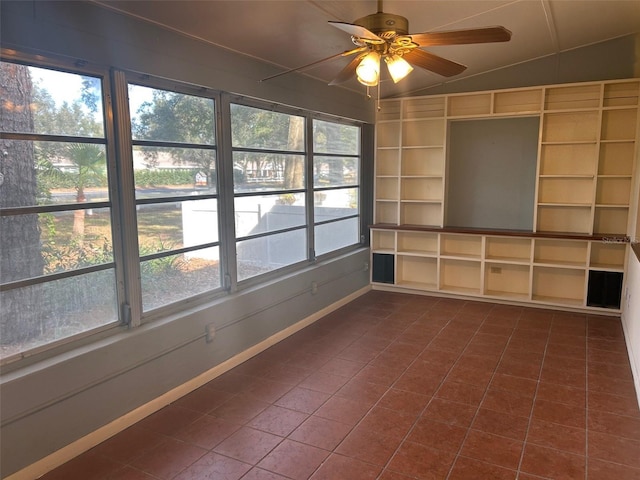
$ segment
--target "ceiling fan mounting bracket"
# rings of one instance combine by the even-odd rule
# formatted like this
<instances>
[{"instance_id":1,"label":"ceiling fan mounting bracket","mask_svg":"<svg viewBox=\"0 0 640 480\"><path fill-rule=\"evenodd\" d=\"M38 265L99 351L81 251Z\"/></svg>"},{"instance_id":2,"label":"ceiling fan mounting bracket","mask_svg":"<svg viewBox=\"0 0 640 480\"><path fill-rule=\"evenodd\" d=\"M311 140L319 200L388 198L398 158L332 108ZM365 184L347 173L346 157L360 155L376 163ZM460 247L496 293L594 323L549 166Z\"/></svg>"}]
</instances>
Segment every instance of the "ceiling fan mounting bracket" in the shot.
<instances>
[{"instance_id":1,"label":"ceiling fan mounting bracket","mask_svg":"<svg viewBox=\"0 0 640 480\"><path fill-rule=\"evenodd\" d=\"M354 24L365 28L376 35L383 36L380 34L403 35L407 35L409 32L409 26L407 18L399 15L391 14L382 12L378 12L355 20Z\"/></svg>"}]
</instances>

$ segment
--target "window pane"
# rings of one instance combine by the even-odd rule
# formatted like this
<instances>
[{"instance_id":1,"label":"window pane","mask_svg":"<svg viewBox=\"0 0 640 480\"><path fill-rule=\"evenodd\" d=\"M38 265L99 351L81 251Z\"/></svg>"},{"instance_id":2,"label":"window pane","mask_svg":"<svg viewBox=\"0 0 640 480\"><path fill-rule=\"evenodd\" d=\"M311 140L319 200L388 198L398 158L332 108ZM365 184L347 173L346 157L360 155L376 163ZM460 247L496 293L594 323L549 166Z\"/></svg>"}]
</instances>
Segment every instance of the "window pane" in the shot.
<instances>
[{"instance_id":1,"label":"window pane","mask_svg":"<svg viewBox=\"0 0 640 480\"><path fill-rule=\"evenodd\" d=\"M243 197L235 197L235 206L236 238L242 237L294 227L305 225L306 215L304 197L304 193L287 193L284 194Z\"/></svg>"},{"instance_id":2,"label":"window pane","mask_svg":"<svg viewBox=\"0 0 640 480\"><path fill-rule=\"evenodd\" d=\"M306 260L306 240L305 229L293 231L237 242L237 258L238 280L242 280L280 268Z\"/></svg>"},{"instance_id":3,"label":"window pane","mask_svg":"<svg viewBox=\"0 0 640 480\"><path fill-rule=\"evenodd\" d=\"M360 239L360 235L358 225L358 218L352 218L321 225L316 225L315 230L315 245L316 255L321 255L341 248L359 243Z\"/></svg>"},{"instance_id":4,"label":"window pane","mask_svg":"<svg viewBox=\"0 0 640 480\"><path fill-rule=\"evenodd\" d=\"M358 167L359 165L359 158L355 157L314 157L314 188L325 187L351 185L357 185L359 177Z\"/></svg>"},{"instance_id":5,"label":"window pane","mask_svg":"<svg viewBox=\"0 0 640 480\"><path fill-rule=\"evenodd\" d=\"M132 136L134 140L141 140L188 143L192 144L215 145L215 112L213 99L129 84L129 100L132 128Z\"/></svg>"},{"instance_id":6,"label":"window pane","mask_svg":"<svg viewBox=\"0 0 640 480\"><path fill-rule=\"evenodd\" d=\"M111 223L109 208L11 216L2 218L1 226L4 231L0 269L0 284L47 274L73 270L84 267L113 262ZM8 236L12 234L20 236L20 241L9 241Z\"/></svg>"},{"instance_id":7,"label":"window pane","mask_svg":"<svg viewBox=\"0 0 640 480\"><path fill-rule=\"evenodd\" d=\"M44 134L89 137L104 137L102 97L102 84L99 78L4 62L0 62L3 78L11 78L3 86L2 130L7 132Z\"/></svg>"},{"instance_id":8,"label":"window pane","mask_svg":"<svg viewBox=\"0 0 640 480\"><path fill-rule=\"evenodd\" d=\"M347 189L341 189L317 191L314 194L314 212L315 222L317 223L329 220L358 214L358 188L351 188Z\"/></svg>"},{"instance_id":9,"label":"window pane","mask_svg":"<svg viewBox=\"0 0 640 480\"><path fill-rule=\"evenodd\" d=\"M212 150L159 147L133 147L134 172L136 187L136 198L152 198L191 195L208 195L217 193L216 152Z\"/></svg>"},{"instance_id":10,"label":"window pane","mask_svg":"<svg viewBox=\"0 0 640 480\"><path fill-rule=\"evenodd\" d=\"M293 151L304 151L304 132L305 118L241 105L231 104L232 146L236 147Z\"/></svg>"},{"instance_id":11,"label":"window pane","mask_svg":"<svg viewBox=\"0 0 640 480\"><path fill-rule=\"evenodd\" d=\"M317 120L314 120L313 124L314 144L314 153L348 154L356 155L359 153L360 131L360 127Z\"/></svg>"},{"instance_id":12,"label":"window pane","mask_svg":"<svg viewBox=\"0 0 640 480\"><path fill-rule=\"evenodd\" d=\"M104 145L52 142L36 142L16 140L2 140L5 155L16 162L3 173L1 206L6 207L19 207L50 204L109 201L106 154Z\"/></svg>"},{"instance_id":13,"label":"window pane","mask_svg":"<svg viewBox=\"0 0 640 480\"><path fill-rule=\"evenodd\" d=\"M234 192L241 192L298 189L305 188L304 169L304 155L272 154L249 152L233 152L234 164Z\"/></svg>"},{"instance_id":14,"label":"window pane","mask_svg":"<svg viewBox=\"0 0 640 480\"><path fill-rule=\"evenodd\" d=\"M73 277L8 291L0 292L0 335L2 339L0 346L0 356L4 357L22 352L48 343L98 327L117 322L118 311L116 302L115 281L115 273L113 269Z\"/></svg>"},{"instance_id":15,"label":"window pane","mask_svg":"<svg viewBox=\"0 0 640 480\"><path fill-rule=\"evenodd\" d=\"M202 293L216 289L220 287L219 254L219 247L209 247L184 254L172 255L157 259L141 262L141 276L144 312Z\"/></svg>"},{"instance_id":16,"label":"window pane","mask_svg":"<svg viewBox=\"0 0 640 480\"><path fill-rule=\"evenodd\" d=\"M218 241L217 200L213 199L190 201L139 205L137 213L139 246L141 256L180 248L195 246Z\"/></svg>"}]
</instances>

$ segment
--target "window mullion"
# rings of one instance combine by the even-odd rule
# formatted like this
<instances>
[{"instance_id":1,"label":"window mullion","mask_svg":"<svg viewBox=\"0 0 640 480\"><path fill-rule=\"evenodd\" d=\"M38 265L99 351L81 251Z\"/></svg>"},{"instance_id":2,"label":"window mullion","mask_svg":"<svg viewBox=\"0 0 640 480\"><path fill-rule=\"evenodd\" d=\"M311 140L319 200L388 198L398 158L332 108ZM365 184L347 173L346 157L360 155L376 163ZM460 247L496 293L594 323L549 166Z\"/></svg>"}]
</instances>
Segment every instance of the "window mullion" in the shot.
<instances>
[{"instance_id":1,"label":"window mullion","mask_svg":"<svg viewBox=\"0 0 640 480\"><path fill-rule=\"evenodd\" d=\"M221 249L223 284L226 290L232 292L237 290L238 274L236 248L235 214L234 197L233 158L231 125L230 96L222 93L217 111L218 139L218 164L219 172L218 176L219 186L219 226Z\"/></svg>"},{"instance_id":2,"label":"window mullion","mask_svg":"<svg viewBox=\"0 0 640 480\"><path fill-rule=\"evenodd\" d=\"M313 165L314 161L313 140L313 120L310 115L306 115L306 122L305 147L306 153L305 172L306 194L306 200L305 200L307 220L307 233L308 257L309 261L315 261L316 257L315 252L315 244L314 223L315 219L314 210L314 182Z\"/></svg>"},{"instance_id":3,"label":"window mullion","mask_svg":"<svg viewBox=\"0 0 640 480\"><path fill-rule=\"evenodd\" d=\"M133 327L140 326L142 315L142 294L140 280L140 269L134 174L133 167L131 128L130 114L128 100L128 86L124 72L113 70L112 75L112 90L115 101L113 106L116 135L117 176L119 188L117 193L120 222L114 225L114 236L120 239L121 250L116 252L117 258L123 260L119 263L123 268L123 296L120 302L123 320Z\"/></svg>"}]
</instances>

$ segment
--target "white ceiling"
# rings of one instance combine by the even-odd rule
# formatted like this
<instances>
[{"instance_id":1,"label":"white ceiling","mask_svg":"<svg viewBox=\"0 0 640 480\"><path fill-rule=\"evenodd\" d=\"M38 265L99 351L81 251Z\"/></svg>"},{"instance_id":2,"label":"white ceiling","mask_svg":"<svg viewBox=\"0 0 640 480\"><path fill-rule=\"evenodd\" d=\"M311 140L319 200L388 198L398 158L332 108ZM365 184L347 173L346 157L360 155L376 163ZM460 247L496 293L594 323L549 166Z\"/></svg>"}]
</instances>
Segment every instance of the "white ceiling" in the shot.
<instances>
[{"instance_id":1,"label":"white ceiling","mask_svg":"<svg viewBox=\"0 0 640 480\"><path fill-rule=\"evenodd\" d=\"M384 12L407 16L411 33L502 25L513 33L511 41L503 43L430 47L428 51L468 66L466 71L452 79L475 75L634 33L640 32L640 0L385 0L383 7ZM98 0L97 3L274 65L273 73L308 64L354 47L349 35L328 24L329 20L351 23L356 19L377 12L377 0L340 1L328 0L284 0L146 1L142 0L124 1ZM380 96L385 97L419 90L441 83L447 79L436 74L417 68L397 86L383 77ZM329 83L348 62L348 58L336 58L305 70L306 74ZM361 91L364 87L352 80L339 87Z\"/></svg>"}]
</instances>

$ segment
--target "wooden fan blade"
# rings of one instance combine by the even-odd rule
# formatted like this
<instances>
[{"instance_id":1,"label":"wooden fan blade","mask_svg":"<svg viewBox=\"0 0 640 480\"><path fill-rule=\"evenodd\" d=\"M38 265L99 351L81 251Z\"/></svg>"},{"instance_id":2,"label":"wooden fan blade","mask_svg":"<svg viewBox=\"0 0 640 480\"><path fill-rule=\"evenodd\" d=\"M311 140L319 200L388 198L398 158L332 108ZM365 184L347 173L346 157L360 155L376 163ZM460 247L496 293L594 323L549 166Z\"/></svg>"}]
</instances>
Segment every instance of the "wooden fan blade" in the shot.
<instances>
[{"instance_id":1,"label":"wooden fan blade","mask_svg":"<svg viewBox=\"0 0 640 480\"><path fill-rule=\"evenodd\" d=\"M451 45L502 42L510 41L511 36L511 32L502 26L491 27L427 33L410 34L411 39L421 47L441 45Z\"/></svg>"},{"instance_id":2,"label":"wooden fan blade","mask_svg":"<svg viewBox=\"0 0 640 480\"><path fill-rule=\"evenodd\" d=\"M411 64L444 76L448 77L456 75L462 72L467 68L466 66L424 51L417 49L413 49L403 55L403 58Z\"/></svg>"},{"instance_id":3,"label":"wooden fan blade","mask_svg":"<svg viewBox=\"0 0 640 480\"><path fill-rule=\"evenodd\" d=\"M301 71L307 69L324 62L343 56L349 56L363 51L369 49L365 46L338 53L333 55L316 61L305 65L287 70L270 76L262 79L261 78L260 82L266 81L289 73Z\"/></svg>"},{"instance_id":4,"label":"wooden fan blade","mask_svg":"<svg viewBox=\"0 0 640 480\"><path fill-rule=\"evenodd\" d=\"M340 72L328 85L336 85L341 84L347 81L355 75L356 68L361 60L367 54L361 54L351 60Z\"/></svg>"},{"instance_id":5,"label":"wooden fan blade","mask_svg":"<svg viewBox=\"0 0 640 480\"><path fill-rule=\"evenodd\" d=\"M364 27L358 25L341 22L329 21L328 23L337 28L344 31L349 34L353 36L365 39L382 41L384 40Z\"/></svg>"}]
</instances>

